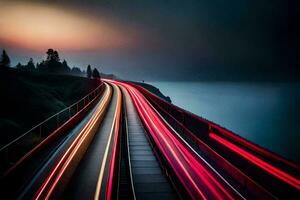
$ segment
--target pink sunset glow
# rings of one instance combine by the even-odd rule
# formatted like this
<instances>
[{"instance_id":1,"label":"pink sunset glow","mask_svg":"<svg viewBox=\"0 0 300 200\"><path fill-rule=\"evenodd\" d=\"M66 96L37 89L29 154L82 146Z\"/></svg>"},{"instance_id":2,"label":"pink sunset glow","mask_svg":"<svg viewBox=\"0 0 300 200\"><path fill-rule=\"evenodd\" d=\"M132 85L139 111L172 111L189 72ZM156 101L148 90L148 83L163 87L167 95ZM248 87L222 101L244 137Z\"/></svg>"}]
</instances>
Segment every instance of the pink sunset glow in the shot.
<instances>
[{"instance_id":1,"label":"pink sunset glow","mask_svg":"<svg viewBox=\"0 0 300 200\"><path fill-rule=\"evenodd\" d=\"M121 27L104 20L73 11L45 5L41 4L24 4L3 3L0 8L1 17L0 22L1 31L0 32L0 41L7 44L12 44L17 47L25 48L35 50L43 50L52 46L64 50L76 50L105 49L128 47L134 46L135 41L131 30L128 28Z\"/></svg>"}]
</instances>

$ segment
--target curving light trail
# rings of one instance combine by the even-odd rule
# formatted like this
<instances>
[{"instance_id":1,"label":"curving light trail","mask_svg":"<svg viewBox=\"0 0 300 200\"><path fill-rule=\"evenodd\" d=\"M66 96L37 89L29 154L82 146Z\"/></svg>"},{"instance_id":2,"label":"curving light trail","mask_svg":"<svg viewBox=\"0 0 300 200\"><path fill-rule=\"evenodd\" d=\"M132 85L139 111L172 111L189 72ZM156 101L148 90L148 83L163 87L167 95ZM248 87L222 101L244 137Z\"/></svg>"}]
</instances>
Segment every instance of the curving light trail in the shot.
<instances>
[{"instance_id":1,"label":"curving light trail","mask_svg":"<svg viewBox=\"0 0 300 200\"><path fill-rule=\"evenodd\" d=\"M119 85L127 89L140 116L144 124L154 140L156 144L163 154L185 188L193 199L242 199L243 197L230 186L204 162L181 140L173 134L159 116L153 109L143 95L138 90L126 83L116 82Z\"/></svg>"},{"instance_id":2,"label":"curving light trail","mask_svg":"<svg viewBox=\"0 0 300 200\"><path fill-rule=\"evenodd\" d=\"M289 185L299 190L300 188L300 181L298 177L290 174L287 170L283 170L278 167L272 164L272 162L279 163L287 169L289 168L299 172L300 166L295 163L289 161L284 158L269 151L227 130L213 123L201 118L197 116L192 116L198 120L203 121L209 125L210 129L209 138L216 142L233 151L233 154L237 154L237 156L247 160L263 170L267 173ZM129 83L135 88L136 88L144 93L145 91L147 98L149 94L150 97L156 96L139 86ZM163 106L156 102L156 104L160 109L165 110ZM191 135L197 140L202 143L202 141L196 136ZM171 104L170 106L176 109L181 109ZM240 170L233 166L233 171ZM254 189L249 184L249 188ZM261 188L257 184L258 190ZM171 114L167 111L166 111L169 115ZM210 149L214 152L216 150ZM225 161L227 162L227 160L222 160Z\"/></svg>"},{"instance_id":3,"label":"curving light trail","mask_svg":"<svg viewBox=\"0 0 300 200\"><path fill-rule=\"evenodd\" d=\"M119 136L120 114L121 116L121 103L122 99L121 92L118 86L114 86L116 87L117 97L117 104L113 119L113 123L110 132L108 141L105 150L104 157L103 157L101 166L98 178L96 189L95 191L94 200L98 200L100 196L101 186L103 182L103 180L104 172L107 161L109 149L111 142L113 134L114 134L113 144L112 151L112 156L109 168L109 174L107 190L106 199L111 199L112 186L113 182L113 175L115 164L115 159L117 146L117 140Z\"/></svg>"},{"instance_id":4,"label":"curving light trail","mask_svg":"<svg viewBox=\"0 0 300 200\"><path fill-rule=\"evenodd\" d=\"M209 133L209 137L228 148L232 151L236 153L264 170L283 181L296 188L300 191L300 180L275 167L266 162L252 154L234 144L222 137L221 137L214 133Z\"/></svg>"},{"instance_id":5,"label":"curving light trail","mask_svg":"<svg viewBox=\"0 0 300 200\"><path fill-rule=\"evenodd\" d=\"M299 171L300 170L300 166L284 158L265 149L251 142L246 140L246 139L239 136L225 129L219 127L218 125L212 124L209 122L208 122L211 126L217 129L222 129L218 133L225 137L230 139L231 141L240 145L268 159L270 159L284 164Z\"/></svg>"},{"instance_id":6,"label":"curving light trail","mask_svg":"<svg viewBox=\"0 0 300 200\"><path fill-rule=\"evenodd\" d=\"M120 133L119 133L121 118L121 107L122 97L120 89L117 85L116 87L117 87L118 96L116 112L115 118L114 123L115 121L114 132L114 140L112 152L112 156L110 164L109 173L108 183L106 195L106 199L110 200L111 198L112 200L113 183L115 175L114 173L117 162L116 158L118 147L118 142Z\"/></svg>"},{"instance_id":7,"label":"curving light trail","mask_svg":"<svg viewBox=\"0 0 300 200\"><path fill-rule=\"evenodd\" d=\"M74 158L76 154L81 146L86 140L87 137L92 136L91 131L95 126L96 123L99 122L99 119L104 116L105 110L107 107L109 103L112 94L112 90L110 86L107 85L109 84L105 84L106 86L106 91L104 95L103 100L97 109L95 113L89 121L74 140L67 150L52 170L46 179L36 193L34 197L35 200L44 199L49 199L53 193L55 189L62 177L66 170L69 166L71 162Z\"/></svg>"},{"instance_id":8,"label":"curving light trail","mask_svg":"<svg viewBox=\"0 0 300 200\"><path fill-rule=\"evenodd\" d=\"M147 100L138 89L129 84L118 81L107 80L115 89L117 99L116 110L115 108L113 119L100 168L94 196L95 200L100 199L101 189L106 189L105 199L111 200L113 196L113 191L114 181L116 177L115 172L117 161L118 142L120 133L122 95L119 86L127 90L132 100L145 127L181 183L192 199L244 199L244 197L228 182L207 162L188 145L173 129L168 126L164 120L151 104ZM63 184L70 171L76 167L95 134L98 125L103 118L112 96L112 87L105 83L106 89L101 102L92 117L76 137L53 168L38 190L35 194L34 199L50 199L57 194L57 188ZM300 190L300 180L281 170L241 147L239 145L248 145L247 141L241 139L230 135L219 135L210 131L209 137L213 140L224 146L279 179ZM250 144L249 149L255 150L259 153L269 156L267 151ZM108 168L108 179L103 178ZM280 157L274 157L274 159L280 159ZM103 186L106 182L107 181L105 188Z\"/></svg>"}]
</instances>

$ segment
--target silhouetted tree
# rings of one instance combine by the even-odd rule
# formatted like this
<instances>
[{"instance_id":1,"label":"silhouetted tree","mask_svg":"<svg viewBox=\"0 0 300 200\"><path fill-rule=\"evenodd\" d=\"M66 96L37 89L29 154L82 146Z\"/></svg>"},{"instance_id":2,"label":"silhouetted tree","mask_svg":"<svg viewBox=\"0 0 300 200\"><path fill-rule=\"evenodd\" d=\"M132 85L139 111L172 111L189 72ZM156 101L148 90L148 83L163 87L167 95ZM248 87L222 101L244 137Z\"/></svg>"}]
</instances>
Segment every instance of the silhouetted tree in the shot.
<instances>
[{"instance_id":1,"label":"silhouetted tree","mask_svg":"<svg viewBox=\"0 0 300 200\"><path fill-rule=\"evenodd\" d=\"M32 71L30 72L35 71L35 66L32 58L31 57L27 64L26 69L27 67L27 71Z\"/></svg>"},{"instance_id":2,"label":"silhouetted tree","mask_svg":"<svg viewBox=\"0 0 300 200\"><path fill-rule=\"evenodd\" d=\"M37 62L36 65L36 69L38 72L41 66L41 64Z\"/></svg>"},{"instance_id":3,"label":"silhouetted tree","mask_svg":"<svg viewBox=\"0 0 300 200\"><path fill-rule=\"evenodd\" d=\"M86 71L88 79L89 78L93 77L92 76L92 72L91 67L89 64L87 67L87 71Z\"/></svg>"},{"instance_id":4,"label":"silhouetted tree","mask_svg":"<svg viewBox=\"0 0 300 200\"><path fill-rule=\"evenodd\" d=\"M65 73L69 72L68 67L64 67L60 60L58 52L52 49L48 49L46 53L47 54L47 58L46 61L41 63L41 67L38 69L43 72L58 73Z\"/></svg>"},{"instance_id":5,"label":"silhouetted tree","mask_svg":"<svg viewBox=\"0 0 300 200\"><path fill-rule=\"evenodd\" d=\"M45 60L49 62L50 61L54 61L59 62L60 60L59 55L57 51L52 49L48 49L46 53L47 55L47 60Z\"/></svg>"},{"instance_id":6,"label":"silhouetted tree","mask_svg":"<svg viewBox=\"0 0 300 200\"><path fill-rule=\"evenodd\" d=\"M99 78L100 78L100 74L99 71L95 68L94 67L92 74L93 78L96 78L94 79Z\"/></svg>"},{"instance_id":7,"label":"silhouetted tree","mask_svg":"<svg viewBox=\"0 0 300 200\"><path fill-rule=\"evenodd\" d=\"M45 73L67 74L72 74L78 76L85 76L86 73L89 78L93 77L96 78L100 77L100 73L96 70L92 71L90 64L89 66L88 64L87 71L81 70L80 68L76 67L70 68L66 60L60 61L59 55L57 51L52 49L48 49L46 53L47 57L44 61L43 59L39 64L37 61L36 66L32 58L30 58L30 59L26 65L21 65L23 64L19 63L15 66L18 70L22 71L33 72L33 71ZM3 51L3 55L1 57L1 63L3 66L2 62L7 64L4 66L10 66L6 63L8 63L9 59L4 49Z\"/></svg>"},{"instance_id":8,"label":"silhouetted tree","mask_svg":"<svg viewBox=\"0 0 300 200\"><path fill-rule=\"evenodd\" d=\"M82 73L83 72L79 69L81 68L75 67L73 67L71 71L72 74L77 75L81 75Z\"/></svg>"},{"instance_id":9,"label":"silhouetted tree","mask_svg":"<svg viewBox=\"0 0 300 200\"><path fill-rule=\"evenodd\" d=\"M35 67L37 67L37 71L40 72L49 72L48 65L47 66L47 61L42 60L44 61L41 62L36 64L38 65Z\"/></svg>"},{"instance_id":10,"label":"silhouetted tree","mask_svg":"<svg viewBox=\"0 0 300 200\"><path fill-rule=\"evenodd\" d=\"M35 65L32 58L31 57L26 65L23 65L19 62L16 66L17 69L21 71L30 72L32 72L36 70Z\"/></svg>"},{"instance_id":11,"label":"silhouetted tree","mask_svg":"<svg viewBox=\"0 0 300 200\"><path fill-rule=\"evenodd\" d=\"M16 67L18 70L22 70L22 66L23 67L19 61L17 65L16 66Z\"/></svg>"},{"instance_id":12,"label":"silhouetted tree","mask_svg":"<svg viewBox=\"0 0 300 200\"><path fill-rule=\"evenodd\" d=\"M5 50L3 50L0 60L0 66L5 67L10 67L10 59Z\"/></svg>"},{"instance_id":13,"label":"silhouetted tree","mask_svg":"<svg viewBox=\"0 0 300 200\"><path fill-rule=\"evenodd\" d=\"M54 51L53 54L53 59L58 62L60 61L59 55L57 51Z\"/></svg>"},{"instance_id":14,"label":"silhouetted tree","mask_svg":"<svg viewBox=\"0 0 300 200\"><path fill-rule=\"evenodd\" d=\"M46 53L47 55L47 59L45 60L49 61L53 59L52 58L54 51L53 49L48 49Z\"/></svg>"},{"instance_id":15,"label":"silhouetted tree","mask_svg":"<svg viewBox=\"0 0 300 200\"><path fill-rule=\"evenodd\" d=\"M65 73L69 73L71 70L69 66L68 65L66 60L65 59L62 63L62 71Z\"/></svg>"}]
</instances>

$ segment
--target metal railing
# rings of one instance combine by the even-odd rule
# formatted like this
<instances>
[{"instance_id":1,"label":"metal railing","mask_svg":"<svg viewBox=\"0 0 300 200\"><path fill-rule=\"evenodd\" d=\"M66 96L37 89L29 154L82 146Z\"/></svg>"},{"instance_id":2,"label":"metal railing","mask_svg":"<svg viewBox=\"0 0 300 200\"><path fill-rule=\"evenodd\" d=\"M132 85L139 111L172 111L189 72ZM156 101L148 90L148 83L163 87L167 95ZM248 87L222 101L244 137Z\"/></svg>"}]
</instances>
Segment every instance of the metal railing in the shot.
<instances>
[{"instance_id":1,"label":"metal railing","mask_svg":"<svg viewBox=\"0 0 300 200\"><path fill-rule=\"evenodd\" d=\"M299 166L295 163L293 163L249 141L218 125L178 107L164 100L140 86L139 85L128 83L140 91L155 108L180 136L185 139L194 150L213 166L221 170L221 174L225 174L237 183L243 192L253 195L254 197L269 198L272 196L265 188L260 186L256 181L254 181L243 171L240 170L243 164L243 168L249 170L245 172L252 173L251 169L256 170L250 166L249 163L239 163L239 168L232 164L232 162L238 162L237 157L233 159L229 159L230 155L228 151L224 151L219 148L213 148L216 147L210 144L208 138L210 132L217 133L227 138L234 137L243 141L237 144L247 149L244 144L251 144L262 152L256 152L256 154L269 161L272 159L276 160L280 160L282 166L290 173L295 171L299 172ZM261 181L274 182L274 179L261 173ZM284 188L285 186L279 183L276 187ZM223 157L226 153L227 157Z\"/></svg>"},{"instance_id":2,"label":"metal railing","mask_svg":"<svg viewBox=\"0 0 300 200\"><path fill-rule=\"evenodd\" d=\"M103 82L98 87L88 94L73 104L57 113L51 116L38 124L26 132L4 146L0 148L0 173L7 169L15 163L20 159L28 152L32 149L39 144L52 133L59 129L62 126L70 120L89 105L92 101L99 97L103 90Z\"/></svg>"},{"instance_id":3,"label":"metal railing","mask_svg":"<svg viewBox=\"0 0 300 200\"><path fill-rule=\"evenodd\" d=\"M219 125L202 117L198 116L175 105L170 103L150 92L141 86L136 84L128 83L136 88L145 95L145 97L159 107L161 107L167 115L171 116L173 122L175 119L177 122L179 132L186 132L185 130L179 131L182 127L186 128L198 138L204 140L205 140L209 137L209 133L212 132L218 133L235 143L236 143L244 148L249 149L254 152L255 152L264 159L266 159L276 163L281 163L281 166L285 166L285 168L290 168L290 170L294 170L299 171L300 169L299 165L273 152L250 141ZM168 119L171 117L167 117Z\"/></svg>"}]
</instances>

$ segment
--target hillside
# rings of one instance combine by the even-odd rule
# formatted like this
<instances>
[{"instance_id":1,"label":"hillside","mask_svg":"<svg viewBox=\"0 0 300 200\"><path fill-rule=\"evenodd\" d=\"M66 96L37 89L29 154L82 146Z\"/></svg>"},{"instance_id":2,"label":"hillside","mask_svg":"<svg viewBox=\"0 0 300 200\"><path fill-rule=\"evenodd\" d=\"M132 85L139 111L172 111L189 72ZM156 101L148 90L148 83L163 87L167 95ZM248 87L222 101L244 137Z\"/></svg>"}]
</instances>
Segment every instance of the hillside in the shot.
<instances>
[{"instance_id":1,"label":"hillside","mask_svg":"<svg viewBox=\"0 0 300 200\"><path fill-rule=\"evenodd\" d=\"M134 83L141 86L154 94L163 99L171 103L172 103L171 98L169 96L165 96L159 89L152 85L146 83L136 82L132 82Z\"/></svg>"},{"instance_id":2,"label":"hillside","mask_svg":"<svg viewBox=\"0 0 300 200\"><path fill-rule=\"evenodd\" d=\"M0 146L2 146L38 123L78 100L94 89L98 84L93 80L89 80L85 78L63 75L54 75L34 73L21 72L11 68L2 68L0 71L1 110L0 115Z\"/></svg>"}]
</instances>

